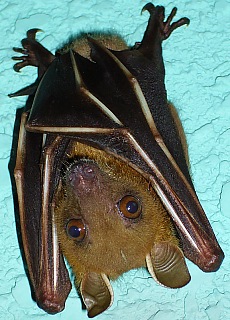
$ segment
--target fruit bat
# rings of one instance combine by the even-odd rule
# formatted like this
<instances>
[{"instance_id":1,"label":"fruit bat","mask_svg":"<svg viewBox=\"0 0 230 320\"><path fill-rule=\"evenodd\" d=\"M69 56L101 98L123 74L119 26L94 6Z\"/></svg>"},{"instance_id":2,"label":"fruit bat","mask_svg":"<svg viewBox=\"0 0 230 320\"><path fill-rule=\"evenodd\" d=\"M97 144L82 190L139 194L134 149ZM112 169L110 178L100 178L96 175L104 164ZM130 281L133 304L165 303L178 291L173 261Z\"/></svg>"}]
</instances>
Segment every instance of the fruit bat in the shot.
<instances>
[{"instance_id":1,"label":"fruit bat","mask_svg":"<svg viewBox=\"0 0 230 320\"><path fill-rule=\"evenodd\" d=\"M196 195L189 171L189 164L185 139L182 127L175 109L168 101L164 82L165 72L162 54L162 42L177 28L190 22L186 17L172 23L176 11L175 7L165 21L164 7L147 3L142 10L148 10L150 17L142 40L130 48L117 36L109 35L86 36L58 51L55 56L35 40L38 29L28 30L26 38L22 40L22 48L13 48L23 56L12 58L18 61L13 68L17 71L29 64L38 68L38 77L35 83L8 96L34 95L32 107L22 114L15 171L23 245L31 283L38 305L49 313L62 311L71 286L63 255L67 259L76 277L76 284L90 317L98 315L112 305L113 295L110 280L133 268L146 266L154 279L166 287L178 288L188 283L190 279L184 256L191 260L205 272L216 271L222 262L224 255Z\"/></svg>"}]
</instances>

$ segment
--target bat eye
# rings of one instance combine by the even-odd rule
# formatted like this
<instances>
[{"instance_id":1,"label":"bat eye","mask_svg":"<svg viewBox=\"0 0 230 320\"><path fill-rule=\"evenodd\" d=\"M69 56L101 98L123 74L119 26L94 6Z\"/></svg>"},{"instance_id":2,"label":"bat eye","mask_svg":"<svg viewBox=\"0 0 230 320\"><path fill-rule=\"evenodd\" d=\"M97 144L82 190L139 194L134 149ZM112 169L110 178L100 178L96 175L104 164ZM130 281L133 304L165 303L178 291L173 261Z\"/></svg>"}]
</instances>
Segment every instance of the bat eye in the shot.
<instances>
[{"instance_id":1,"label":"bat eye","mask_svg":"<svg viewBox=\"0 0 230 320\"><path fill-rule=\"evenodd\" d=\"M125 196L119 201L117 205L120 212L124 217L131 219L135 219L139 217L142 211L142 209L141 204L139 199L133 196L129 195L128 195L126 196Z\"/></svg>"},{"instance_id":2,"label":"bat eye","mask_svg":"<svg viewBox=\"0 0 230 320\"><path fill-rule=\"evenodd\" d=\"M86 233L86 229L85 225L82 221L81 219L72 219L67 223L66 230L66 231L69 237L74 239L78 241L82 241L84 238Z\"/></svg>"}]
</instances>

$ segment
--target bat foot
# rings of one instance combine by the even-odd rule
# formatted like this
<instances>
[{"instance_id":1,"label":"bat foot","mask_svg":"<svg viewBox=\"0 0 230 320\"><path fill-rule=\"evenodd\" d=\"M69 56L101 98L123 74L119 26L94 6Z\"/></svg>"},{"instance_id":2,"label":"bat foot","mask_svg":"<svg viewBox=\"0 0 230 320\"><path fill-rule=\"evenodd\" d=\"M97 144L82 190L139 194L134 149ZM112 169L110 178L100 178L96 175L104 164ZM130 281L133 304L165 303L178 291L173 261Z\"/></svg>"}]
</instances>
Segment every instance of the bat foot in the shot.
<instances>
[{"instance_id":1,"label":"bat foot","mask_svg":"<svg viewBox=\"0 0 230 320\"><path fill-rule=\"evenodd\" d=\"M37 42L35 37L37 32L42 31L39 29L35 28L27 31L27 38L26 38L21 41L23 48L15 47L13 47L13 50L18 53L22 53L22 56L15 56L11 58L16 61L22 61L17 63L13 67L16 72L18 72L24 67L29 65L32 66L38 67L39 63L38 54L35 54L39 51L38 49L41 45Z\"/></svg>"},{"instance_id":2,"label":"bat foot","mask_svg":"<svg viewBox=\"0 0 230 320\"><path fill-rule=\"evenodd\" d=\"M174 7L165 22L165 8L162 6L155 6L151 3L148 3L143 7L142 12L147 11L150 13L150 17L149 24L147 30L148 31L153 33L154 34L155 33L156 25L159 27L160 34L160 38L163 40L167 39L171 34L174 30L183 25L187 25L191 22L188 18L184 17L175 22L171 23L175 15L176 15L177 9L178 8ZM156 21L158 21L157 25Z\"/></svg>"},{"instance_id":3,"label":"bat foot","mask_svg":"<svg viewBox=\"0 0 230 320\"><path fill-rule=\"evenodd\" d=\"M51 64L55 57L52 53L39 43L36 39L36 34L40 29L35 28L27 31L27 37L21 41L22 45L22 48L17 47L13 47L13 50L17 53L23 54L20 56L13 56L12 59L16 61L21 61L14 64L13 68L17 73L23 68L27 66L33 66L38 68L38 80L41 78L48 68L50 64ZM12 97L24 95L30 95L35 92L37 87L36 83L31 85L12 94L9 94L9 97Z\"/></svg>"},{"instance_id":4,"label":"bat foot","mask_svg":"<svg viewBox=\"0 0 230 320\"><path fill-rule=\"evenodd\" d=\"M164 9L162 6L163 10L163 17L161 21L160 22L161 29L163 34L163 39L167 39L171 34L174 30L183 25L189 25L190 21L188 18L184 17L175 22L174 21L171 25L172 20L176 14L177 10L177 9L175 6L172 10L166 21L164 23Z\"/></svg>"},{"instance_id":5,"label":"bat foot","mask_svg":"<svg viewBox=\"0 0 230 320\"><path fill-rule=\"evenodd\" d=\"M27 38L26 38L21 41L22 45L23 48L14 47L13 50L18 53L22 53L22 56L16 56L12 57L12 59L17 61L21 61L17 63L13 67L16 72L18 72L23 68L26 66L34 66L43 69L43 73L39 74L39 78L45 72L50 64L54 59L54 55L38 42L35 37L37 32L42 30L38 29L31 29L27 31Z\"/></svg>"}]
</instances>

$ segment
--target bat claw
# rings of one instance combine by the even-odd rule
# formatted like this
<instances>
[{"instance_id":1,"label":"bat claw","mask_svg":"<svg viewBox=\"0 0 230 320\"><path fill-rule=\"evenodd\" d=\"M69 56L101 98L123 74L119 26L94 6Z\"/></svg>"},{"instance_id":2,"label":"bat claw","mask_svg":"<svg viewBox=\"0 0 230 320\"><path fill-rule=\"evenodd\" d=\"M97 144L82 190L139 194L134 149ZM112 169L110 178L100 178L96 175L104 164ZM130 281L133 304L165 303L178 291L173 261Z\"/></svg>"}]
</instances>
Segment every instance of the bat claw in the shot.
<instances>
[{"instance_id":1,"label":"bat claw","mask_svg":"<svg viewBox=\"0 0 230 320\"><path fill-rule=\"evenodd\" d=\"M176 15L177 9L178 8L174 7L171 12L166 21L167 22L163 22L162 20L162 28L164 36L164 39L167 39L171 34L174 30L183 25L189 25L190 21L188 18L184 17L175 22L171 24L172 21L175 15Z\"/></svg>"},{"instance_id":2,"label":"bat claw","mask_svg":"<svg viewBox=\"0 0 230 320\"><path fill-rule=\"evenodd\" d=\"M13 55L12 60L21 60L25 61L27 57L25 56L18 57L14 56Z\"/></svg>"},{"instance_id":3,"label":"bat claw","mask_svg":"<svg viewBox=\"0 0 230 320\"><path fill-rule=\"evenodd\" d=\"M150 26L151 29L156 28L155 23L157 21L158 21L158 25L160 30L161 39L164 40L168 38L174 30L181 26L186 24L187 26L190 22L189 18L184 17L175 22L171 23L177 12L177 8L175 7L174 7L166 20L167 21L164 21L165 17L165 8L162 6L155 6L151 3L147 3L143 8L141 12L142 14L144 11L148 11L150 15ZM154 33L154 30L151 31ZM155 22L151 23L153 21Z\"/></svg>"},{"instance_id":4,"label":"bat claw","mask_svg":"<svg viewBox=\"0 0 230 320\"><path fill-rule=\"evenodd\" d=\"M164 23L164 16L163 14L163 18L160 22L161 29L163 36L163 40L167 39L171 34L174 30L183 25L185 24L189 25L190 21L188 18L184 17L175 22L171 23L177 12L177 8L175 6Z\"/></svg>"},{"instance_id":5,"label":"bat claw","mask_svg":"<svg viewBox=\"0 0 230 320\"><path fill-rule=\"evenodd\" d=\"M47 66L51 63L54 58L54 56L36 40L36 34L37 32L41 32L43 30L36 28L34 28L27 31L27 38L25 38L21 41L22 45L22 48L17 47L13 47L13 51L23 54L22 56L16 57L12 57L13 60L21 60L21 62L14 65L13 69L17 72L24 67L30 65L30 66L41 67L41 65L43 69L47 69Z\"/></svg>"},{"instance_id":6,"label":"bat claw","mask_svg":"<svg viewBox=\"0 0 230 320\"><path fill-rule=\"evenodd\" d=\"M29 58L29 50L23 48L13 47L13 51L14 51L18 53L22 53L24 55L22 56L13 56L11 59L15 61L22 61L18 63L16 63L13 67L14 71L19 72L21 68L26 67L24 66L30 65Z\"/></svg>"},{"instance_id":7,"label":"bat claw","mask_svg":"<svg viewBox=\"0 0 230 320\"><path fill-rule=\"evenodd\" d=\"M151 3L148 3L142 8L141 13L141 14L146 11L148 11L151 15L153 13L156 7Z\"/></svg>"},{"instance_id":8,"label":"bat claw","mask_svg":"<svg viewBox=\"0 0 230 320\"><path fill-rule=\"evenodd\" d=\"M29 53L27 52L28 53L27 55L19 56L13 56L11 59L15 61L21 61L17 63L13 66L14 71L19 72L20 70L20 69L24 68L24 67L29 65L36 66L36 61L33 56ZM21 49L21 51L18 50L17 52L21 52L25 53L26 51L26 50ZM21 48L16 48L19 49Z\"/></svg>"},{"instance_id":9,"label":"bat claw","mask_svg":"<svg viewBox=\"0 0 230 320\"><path fill-rule=\"evenodd\" d=\"M16 72L18 72L24 67L30 64L26 61L24 61L19 63L18 63L13 66L13 70ZM15 60L14 58L13 60Z\"/></svg>"},{"instance_id":10,"label":"bat claw","mask_svg":"<svg viewBox=\"0 0 230 320\"><path fill-rule=\"evenodd\" d=\"M29 29L27 32L27 38L29 39L36 40L36 33L39 32L43 32L43 30L38 28L32 28L34 29Z\"/></svg>"},{"instance_id":11,"label":"bat claw","mask_svg":"<svg viewBox=\"0 0 230 320\"><path fill-rule=\"evenodd\" d=\"M40 79L47 69L48 67L54 59L54 55L39 43L36 39L36 33L43 30L36 28L34 28L27 31L27 38L22 39L21 44L22 42L22 48L17 47L13 47L13 51L22 54L22 56L12 56L12 60L16 61L20 61L13 66L14 71L19 72L23 68L27 66L34 66L38 68L38 79ZM8 95L11 97L13 96L29 94L35 90L25 90L23 89L13 94Z\"/></svg>"},{"instance_id":12,"label":"bat claw","mask_svg":"<svg viewBox=\"0 0 230 320\"><path fill-rule=\"evenodd\" d=\"M18 52L16 53L28 54L28 50L21 48L17 47L13 47L13 51Z\"/></svg>"}]
</instances>

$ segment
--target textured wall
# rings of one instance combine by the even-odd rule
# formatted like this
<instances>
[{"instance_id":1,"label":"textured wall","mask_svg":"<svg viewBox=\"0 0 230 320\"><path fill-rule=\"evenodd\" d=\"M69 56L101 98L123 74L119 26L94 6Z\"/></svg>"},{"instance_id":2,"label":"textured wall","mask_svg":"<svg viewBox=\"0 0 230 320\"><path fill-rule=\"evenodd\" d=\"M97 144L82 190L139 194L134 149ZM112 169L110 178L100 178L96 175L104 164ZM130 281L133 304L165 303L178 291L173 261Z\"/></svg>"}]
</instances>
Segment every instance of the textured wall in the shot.
<instances>
[{"instance_id":1,"label":"textured wall","mask_svg":"<svg viewBox=\"0 0 230 320\"><path fill-rule=\"evenodd\" d=\"M190 26L178 29L164 44L164 53L167 75L166 79L169 99L177 106L187 135L190 154L192 175L198 195L226 256L223 264L218 272L209 274L202 273L193 263L188 263L193 280L184 288L177 290L163 288L156 284L144 270L132 271L119 278L114 284L115 300L112 307L97 319L176 320L186 319L203 320L230 319L229 260L229 251L230 227L229 216L230 174L229 165L230 139L229 135L230 73L229 51L230 45L230 0L179 0L170 2L163 0L157 4L165 5L168 13L175 4L178 8L178 17L187 16L192 20ZM38 308L31 298L28 282L24 271L16 235L12 194L8 168L16 110L25 104L26 98L9 99L6 95L32 82L35 77L35 71L30 66L17 75L12 69L13 63L10 59L13 46L20 46L20 39L24 37L27 29L37 27L45 30L37 36L52 52L71 35L83 30L115 30L121 33L130 45L141 39L148 17L148 12L140 16L140 10L146 1L140 0L126 0L124 6L123 1L96 0L38 1L1 0L0 7L1 33L0 68L0 184L0 214L1 220L0 237L0 319L8 320L57 319L87 319L86 312L82 311L80 300L73 289L67 301L65 310L60 314L53 316L47 314Z\"/></svg>"}]
</instances>

